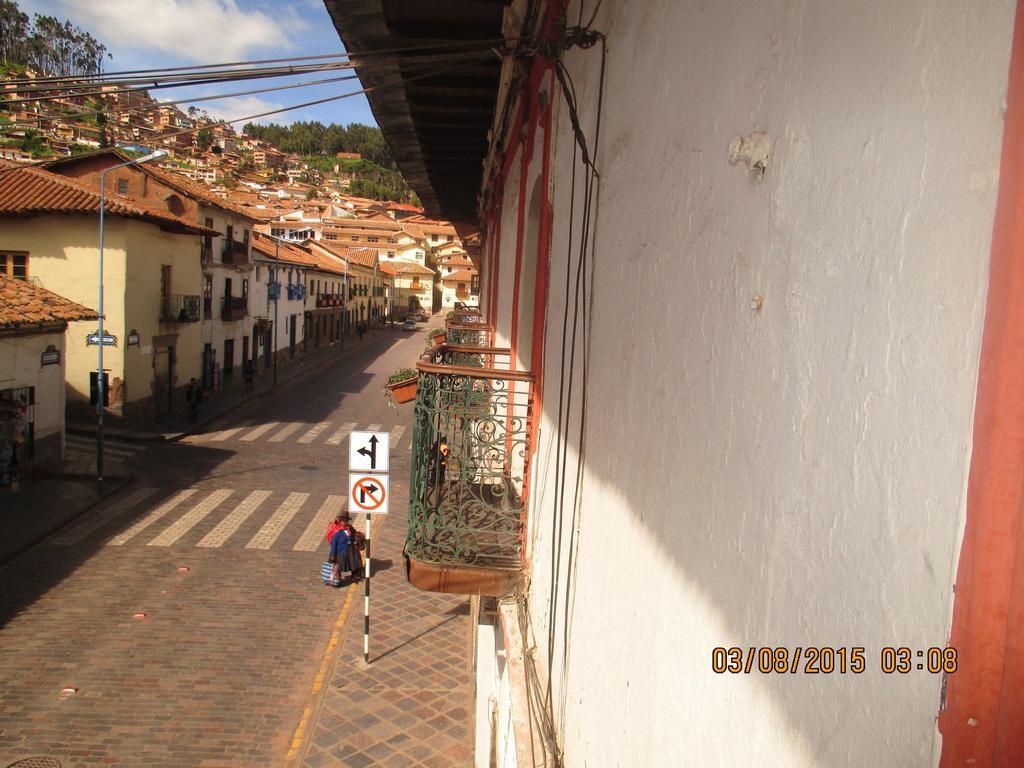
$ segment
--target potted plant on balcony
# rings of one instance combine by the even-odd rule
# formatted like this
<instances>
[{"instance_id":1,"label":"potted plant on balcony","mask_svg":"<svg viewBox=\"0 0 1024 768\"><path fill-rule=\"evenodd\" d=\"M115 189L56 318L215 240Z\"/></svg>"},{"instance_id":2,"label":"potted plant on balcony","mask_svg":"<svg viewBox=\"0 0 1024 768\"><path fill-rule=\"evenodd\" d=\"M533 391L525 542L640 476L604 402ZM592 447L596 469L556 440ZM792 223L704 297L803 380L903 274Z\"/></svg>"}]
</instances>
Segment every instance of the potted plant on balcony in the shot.
<instances>
[{"instance_id":1,"label":"potted plant on balcony","mask_svg":"<svg viewBox=\"0 0 1024 768\"><path fill-rule=\"evenodd\" d=\"M429 348L434 345L439 345L445 343L446 339L446 331L442 328L433 328L428 331L426 347Z\"/></svg>"},{"instance_id":2,"label":"potted plant on balcony","mask_svg":"<svg viewBox=\"0 0 1024 768\"><path fill-rule=\"evenodd\" d=\"M401 368L388 378L385 390L386 395L392 402L400 404L412 401L416 398L418 376L417 371L411 368Z\"/></svg>"}]
</instances>

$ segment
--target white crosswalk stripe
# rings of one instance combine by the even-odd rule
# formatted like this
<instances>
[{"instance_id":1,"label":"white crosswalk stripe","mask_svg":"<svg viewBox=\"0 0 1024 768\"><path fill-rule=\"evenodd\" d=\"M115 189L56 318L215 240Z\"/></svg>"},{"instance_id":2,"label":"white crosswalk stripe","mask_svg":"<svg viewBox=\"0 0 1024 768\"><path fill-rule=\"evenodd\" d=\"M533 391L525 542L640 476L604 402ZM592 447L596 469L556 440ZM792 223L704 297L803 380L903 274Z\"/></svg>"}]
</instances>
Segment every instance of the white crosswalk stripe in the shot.
<instances>
[{"instance_id":1,"label":"white crosswalk stripe","mask_svg":"<svg viewBox=\"0 0 1024 768\"><path fill-rule=\"evenodd\" d=\"M203 548L220 548L273 492L266 490L257 490L252 492L212 530L201 539L196 546Z\"/></svg>"},{"instance_id":2,"label":"white crosswalk stripe","mask_svg":"<svg viewBox=\"0 0 1024 768\"><path fill-rule=\"evenodd\" d=\"M300 444L306 444L311 443L317 439L320 435L323 432L330 426L331 422L324 421L317 424L310 429L296 441Z\"/></svg>"},{"instance_id":3,"label":"white crosswalk stripe","mask_svg":"<svg viewBox=\"0 0 1024 768\"><path fill-rule=\"evenodd\" d=\"M406 430L406 428L403 424L395 427L391 430L390 437L390 447L393 451L398 445Z\"/></svg>"},{"instance_id":4,"label":"white crosswalk stripe","mask_svg":"<svg viewBox=\"0 0 1024 768\"><path fill-rule=\"evenodd\" d=\"M315 551L325 540L326 531L329 523L340 513L344 505L345 497L340 495L329 495L325 500L293 548L294 551Z\"/></svg>"},{"instance_id":5,"label":"white crosswalk stripe","mask_svg":"<svg viewBox=\"0 0 1024 768\"><path fill-rule=\"evenodd\" d=\"M117 501L99 512L84 519L68 528L53 539L51 543L57 545L67 545L76 544L157 492L155 488L146 487L137 489L129 495Z\"/></svg>"},{"instance_id":6,"label":"white crosswalk stripe","mask_svg":"<svg viewBox=\"0 0 1024 768\"><path fill-rule=\"evenodd\" d=\"M334 445L340 445L344 440L355 428L358 424L351 422L343 424L327 441L327 444Z\"/></svg>"},{"instance_id":7,"label":"white crosswalk stripe","mask_svg":"<svg viewBox=\"0 0 1024 768\"><path fill-rule=\"evenodd\" d=\"M148 543L148 546L169 547L175 543L190 530L214 510L224 501L232 495L233 490L215 490L183 516Z\"/></svg>"},{"instance_id":8,"label":"white crosswalk stripe","mask_svg":"<svg viewBox=\"0 0 1024 768\"><path fill-rule=\"evenodd\" d=\"M253 537L245 547L249 549L269 549L290 521L302 506L309 495L308 493L292 492L285 500L274 514Z\"/></svg>"},{"instance_id":9,"label":"white crosswalk stripe","mask_svg":"<svg viewBox=\"0 0 1024 768\"><path fill-rule=\"evenodd\" d=\"M244 436L240 438L241 441L248 442L254 441L262 435L278 426L280 422L273 421L261 425L252 430Z\"/></svg>"},{"instance_id":10,"label":"white crosswalk stripe","mask_svg":"<svg viewBox=\"0 0 1024 768\"><path fill-rule=\"evenodd\" d=\"M298 422L294 422L286 425L278 432L269 438L269 442L283 442L286 438L299 429L303 424Z\"/></svg>"},{"instance_id":11,"label":"white crosswalk stripe","mask_svg":"<svg viewBox=\"0 0 1024 768\"><path fill-rule=\"evenodd\" d=\"M367 426L366 431L373 432L380 431L382 425L374 423Z\"/></svg>"},{"instance_id":12,"label":"white crosswalk stripe","mask_svg":"<svg viewBox=\"0 0 1024 768\"><path fill-rule=\"evenodd\" d=\"M197 489L186 489L179 492L162 504L151 511L129 528L107 541L107 545L116 546L123 545L139 533L163 517L196 493Z\"/></svg>"},{"instance_id":13,"label":"white crosswalk stripe","mask_svg":"<svg viewBox=\"0 0 1024 768\"><path fill-rule=\"evenodd\" d=\"M245 429L245 425L224 430L215 433L211 433L205 437L207 442L223 442L233 437Z\"/></svg>"},{"instance_id":14,"label":"white crosswalk stripe","mask_svg":"<svg viewBox=\"0 0 1024 768\"><path fill-rule=\"evenodd\" d=\"M221 488L189 488L159 495L158 489L146 487L138 489L95 514L59 533L48 542L53 545L72 545L80 542L135 508L140 516L129 527L104 542L110 546L132 545L165 548L182 545L183 540L204 521L223 516L194 546L200 548L244 547L253 550L289 550L295 552L313 552L324 546L324 536L331 520L346 508L346 495L342 493L328 494L313 499L308 492L299 492ZM252 526L258 529L255 534L238 537L240 529L259 513L261 520ZM365 525L363 515L352 515L352 523L361 530ZM303 532L295 539L284 539L283 535L294 527ZM164 527L146 542L140 533ZM229 502L237 505L225 514Z\"/></svg>"}]
</instances>

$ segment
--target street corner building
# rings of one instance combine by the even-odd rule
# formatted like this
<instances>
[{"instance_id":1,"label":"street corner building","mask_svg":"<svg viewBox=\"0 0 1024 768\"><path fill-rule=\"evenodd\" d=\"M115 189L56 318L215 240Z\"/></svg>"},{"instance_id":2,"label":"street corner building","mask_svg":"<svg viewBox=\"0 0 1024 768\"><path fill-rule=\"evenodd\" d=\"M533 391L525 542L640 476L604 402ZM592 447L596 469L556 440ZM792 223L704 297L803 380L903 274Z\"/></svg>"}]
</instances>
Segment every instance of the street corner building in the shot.
<instances>
[{"instance_id":1,"label":"street corner building","mask_svg":"<svg viewBox=\"0 0 1024 768\"><path fill-rule=\"evenodd\" d=\"M64 458L66 332L70 322L95 321L98 317L96 311L67 299L30 282L23 254L0 251L0 304L0 488L38 471L61 469Z\"/></svg>"},{"instance_id":2,"label":"street corner building","mask_svg":"<svg viewBox=\"0 0 1024 768\"><path fill-rule=\"evenodd\" d=\"M1024 766L1024 296L1024 22L1016 3L864 2L629 2L625 0L399 3L325 1L346 50L381 53L358 60L358 76L399 165L430 216L451 221L479 278L479 306L464 302L447 313L447 338L419 359L406 560L408 579L423 589L471 594L475 624L476 766ZM395 275L396 304L404 304L404 275Z\"/></svg>"},{"instance_id":3,"label":"street corner building","mask_svg":"<svg viewBox=\"0 0 1024 768\"><path fill-rule=\"evenodd\" d=\"M167 210L117 194L105 196L104 289L105 302L102 340L95 320L70 321L66 342L67 414L86 417L96 409L89 397L96 392L97 345L103 343L110 416L129 424L148 425L181 405L181 393L191 377L200 376L201 341L198 300L201 290L200 252L203 236L215 236L217 231L191 222ZM100 189L96 185L35 167L4 165L0 169L0 250L11 265L21 264L24 275L59 295L86 306L96 305L100 284L98 215L100 211Z\"/></svg>"}]
</instances>

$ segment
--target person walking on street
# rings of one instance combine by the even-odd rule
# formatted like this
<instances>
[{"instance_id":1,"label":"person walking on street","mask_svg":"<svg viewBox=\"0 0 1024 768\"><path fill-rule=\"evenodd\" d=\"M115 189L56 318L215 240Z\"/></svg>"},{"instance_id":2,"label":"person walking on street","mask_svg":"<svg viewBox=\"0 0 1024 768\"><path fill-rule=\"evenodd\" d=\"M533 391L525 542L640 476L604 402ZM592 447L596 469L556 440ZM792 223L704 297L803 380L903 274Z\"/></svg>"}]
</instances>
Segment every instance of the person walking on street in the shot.
<instances>
[{"instance_id":1,"label":"person walking on street","mask_svg":"<svg viewBox=\"0 0 1024 768\"><path fill-rule=\"evenodd\" d=\"M361 321L357 326L358 337L360 341L362 340L365 332L365 326Z\"/></svg>"},{"instance_id":2,"label":"person walking on street","mask_svg":"<svg viewBox=\"0 0 1024 768\"><path fill-rule=\"evenodd\" d=\"M188 406L189 418L191 423L196 423L198 419L199 407L202 400L202 388L194 377L191 378L185 394L185 399Z\"/></svg>"},{"instance_id":3,"label":"person walking on street","mask_svg":"<svg viewBox=\"0 0 1024 768\"><path fill-rule=\"evenodd\" d=\"M243 376L245 384L245 393L251 393L253 389L254 375L254 367L250 359L246 359L243 365Z\"/></svg>"}]
</instances>

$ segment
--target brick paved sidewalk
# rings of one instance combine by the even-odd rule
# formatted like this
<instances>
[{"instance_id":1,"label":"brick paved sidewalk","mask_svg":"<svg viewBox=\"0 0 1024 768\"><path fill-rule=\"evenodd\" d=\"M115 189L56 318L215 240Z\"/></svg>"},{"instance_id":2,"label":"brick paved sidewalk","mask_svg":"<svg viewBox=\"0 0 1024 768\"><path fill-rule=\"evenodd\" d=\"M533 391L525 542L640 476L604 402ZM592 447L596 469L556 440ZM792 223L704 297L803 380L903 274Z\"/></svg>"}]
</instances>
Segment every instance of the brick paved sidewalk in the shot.
<instances>
[{"instance_id":1,"label":"brick paved sidewalk","mask_svg":"<svg viewBox=\"0 0 1024 768\"><path fill-rule=\"evenodd\" d=\"M371 665L363 663L363 585L352 586L351 613L344 627L329 684L314 707L315 719L295 765L311 768L334 766L397 768L401 766L462 767L471 765L473 739L470 668L469 599L464 596L427 593L406 583L402 555L406 529L404 513L394 510L374 528L373 563L385 567L371 579Z\"/></svg>"}]
</instances>

